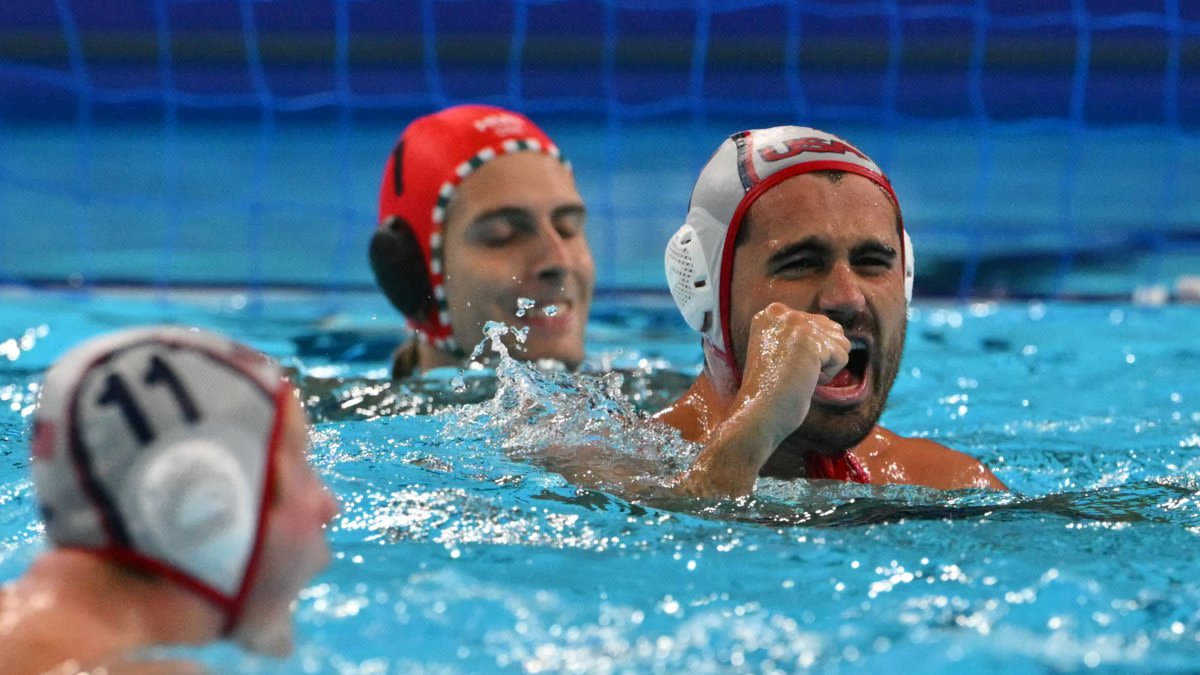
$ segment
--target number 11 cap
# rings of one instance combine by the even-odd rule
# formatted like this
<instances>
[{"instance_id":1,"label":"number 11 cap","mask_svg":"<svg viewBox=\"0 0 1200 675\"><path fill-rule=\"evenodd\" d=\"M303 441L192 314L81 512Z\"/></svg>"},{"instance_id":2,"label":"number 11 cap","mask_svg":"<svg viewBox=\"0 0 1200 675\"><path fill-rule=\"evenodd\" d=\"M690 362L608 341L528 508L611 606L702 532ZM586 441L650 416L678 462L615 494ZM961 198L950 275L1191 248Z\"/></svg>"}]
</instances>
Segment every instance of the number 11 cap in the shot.
<instances>
[{"instance_id":1,"label":"number 11 cap","mask_svg":"<svg viewBox=\"0 0 1200 675\"><path fill-rule=\"evenodd\" d=\"M113 561L172 579L218 605L226 615L226 633L236 624L252 583L271 496L285 400L293 391L280 368L257 351L215 334L174 327L152 327L124 331L88 341L65 355L45 373L34 421L31 449L35 490L50 542L57 547L83 549Z\"/></svg>"}]
</instances>

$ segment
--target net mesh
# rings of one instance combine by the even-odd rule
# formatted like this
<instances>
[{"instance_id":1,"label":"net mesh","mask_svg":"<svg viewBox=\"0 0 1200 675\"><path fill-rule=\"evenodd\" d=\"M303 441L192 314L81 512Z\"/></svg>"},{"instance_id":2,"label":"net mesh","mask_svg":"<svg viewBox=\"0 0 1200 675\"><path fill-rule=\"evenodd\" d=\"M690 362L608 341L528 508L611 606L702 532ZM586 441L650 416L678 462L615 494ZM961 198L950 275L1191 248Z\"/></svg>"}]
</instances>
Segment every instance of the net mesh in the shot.
<instances>
[{"instance_id":1,"label":"net mesh","mask_svg":"<svg viewBox=\"0 0 1200 675\"><path fill-rule=\"evenodd\" d=\"M589 227L601 288L664 290L662 247L683 218L695 173L722 137L742 128L788 123L822 127L848 138L884 167L897 187L920 258L916 294L1001 295L1125 294L1137 284L1171 284L1200 266L1200 4L1171 0L828 0L512 0L154 0L143 3L55 0L43 3L0 3L0 282L57 284L220 285L330 289L371 287L365 244L374 226L379 173L397 134L412 117L458 102L489 102L527 112L546 127L571 159L590 210Z\"/></svg>"}]
</instances>

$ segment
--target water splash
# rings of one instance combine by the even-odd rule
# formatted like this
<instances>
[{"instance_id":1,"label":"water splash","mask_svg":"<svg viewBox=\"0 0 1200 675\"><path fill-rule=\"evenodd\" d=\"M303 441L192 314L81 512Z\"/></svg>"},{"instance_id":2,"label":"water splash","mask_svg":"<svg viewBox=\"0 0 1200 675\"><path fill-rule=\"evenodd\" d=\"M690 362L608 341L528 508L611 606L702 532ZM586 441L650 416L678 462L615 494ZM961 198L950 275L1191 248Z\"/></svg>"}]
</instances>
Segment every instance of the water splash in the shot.
<instances>
[{"instance_id":1,"label":"water splash","mask_svg":"<svg viewBox=\"0 0 1200 675\"><path fill-rule=\"evenodd\" d=\"M975 517L1014 499L1010 493L969 494L968 504L948 505L946 492L910 486L878 486L825 481L789 481L760 479L753 495L741 499L709 500L678 496L673 489L679 477L689 468L701 446L681 439L678 431L637 410L623 391L624 375L615 372L593 375L546 369L512 358L507 347L509 335L517 345L524 342L526 331L491 321L485 326L485 337L472 352L471 361L487 357L494 366L497 383L496 395L487 402L458 406L443 412L444 428L443 442L449 445L487 446L514 460L528 463L562 476L578 487L597 489L652 506L725 520L744 520L781 525L849 525L913 518Z\"/></svg>"},{"instance_id":2,"label":"water splash","mask_svg":"<svg viewBox=\"0 0 1200 675\"><path fill-rule=\"evenodd\" d=\"M525 318L536 305L536 301L530 298L520 297L517 301L517 309L514 315L518 318ZM550 317L556 316L559 310L557 305L551 304L541 309L544 315Z\"/></svg>"},{"instance_id":3,"label":"water splash","mask_svg":"<svg viewBox=\"0 0 1200 675\"><path fill-rule=\"evenodd\" d=\"M637 411L622 391L624 375L614 372L594 375L570 373L561 368L547 369L512 358L507 343L524 344L528 328L519 329L491 321L484 328L485 338L472 350L471 362L487 356L493 365L497 381L496 395L488 402L458 407L446 413L446 440L479 439L515 458L542 466L592 487L619 489L632 481L665 486L673 476L687 467L697 447L680 439L678 432Z\"/></svg>"},{"instance_id":4,"label":"water splash","mask_svg":"<svg viewBox=\"0 0 1200 675\"><path fill-rule=\"evenodd\" d=\"M36 347L39 341L49 336L49 325L41 324L24 330L20 336L3 340L0 340L0 357L10 362L15 362L23 355Z\"/></svg>"},{"instance_id":5,"label":"water splash","mask_svg":"<svg viewBox=\"0 0 1200 675\"><path fill-rule=\"evenodd\" d=\"M1101 329L1092 354L1112 353L1122 369L1124 342L1142 344L1137 364L1155 368L1139 382L1149 397L1086 357L1068 358L1097 308L1055 306L1029 330L1024 305L1003 310L999 318L1019 314L1020 326L994 330L1020 355L1022 345L1037 344L1037 354L1015 359L969 336L983 319L967 313L962 331L945 330L945 343L916 340L922 379L901 378L888 427L943 440L1003 468L1003 478L1028 494L946 493L927 489L763 480L745 502L636 503L598 490L581 489L501 448L509 435L500 419L488 433L448 439L444 421L489 403L499 384L491 345L464 376L471 397L448 395L449 377L439 375L396 383L360 379L343 383L366 399L320 424L312 443L319 470L343 498L343 516L329 528L334 554L330 570L299 597L297 654L285 663L250 661L231 645L224 660L200 659L213 672L364 672L545 670L792 672L801 670L887 672L919 653L928 672L1078 670L1192 672L1200 633L1195 542L1200 533L1200 471L1195 380L1178 377L1181 365L1200 364L1200 353L1188 342L1166 344L1158 357L1146 351L1157 336L1195 335L1191 328L1161 326L1170 308L1146 320L1127 308L1122 330L1142 324L1144 332L1106 347ZM45 534L28 528L37 518L26 465L11 469L12 457L24 458L27 421L0 400L0 468L0 515L0 578L14 578L44 546ZM948 424L936 398L965 392L963 377L972 380L969 403L991 414L968 425ZM27 384L43 369L37 349L0 374L0 390L31 397ZM613 345L641 344L649 327L621 323L610 329ZM1089 386L1077 397L1052 397L1038 409L1037 391L1082 380ZM676 356L651 342L646 351L691 364L696 341L689 333ZM673 396L695 377L651 360L647 375L677 374ZM561 418L537 413L522 426ZM623 391L629 394L636 370L624 374ZM1110 327L1107 307L1092 323ZM379 635L409 635L410 640L381 640Z\"/></svg>"},{"instance_id":6,"label":"water splash","mask_svg":"<svg viewBox=\"0 0 1200 675\"><path fill-rule=\"evenodd\" d=\"M482 371L486 370L486 365L483 361L487 348L497 356L502 364L513 360L504 341L505 336L512 335L515 344L519 347L527 341L528 328L516 329L500 322L488 321L484 327L484 339L477 344L467 360L467 370ZM462 371L450 381L455 393L463 393L466 389L465 371ZM519 302L526 301L530 304L520 309L518 315L533 304L532 300L521 298Z\"/></svg>"},{"instance_id":7,"label":"water splash","mask_svg":"<svg viewBox=\"0 0 1200 675\"><path fill-rule=\"evenodd\" d=\"M519 318L524 318L529 310L535 307L536 303L533 299L522 297L517 299L517 309L515 315Z\"/></svg>"}]
</instances>

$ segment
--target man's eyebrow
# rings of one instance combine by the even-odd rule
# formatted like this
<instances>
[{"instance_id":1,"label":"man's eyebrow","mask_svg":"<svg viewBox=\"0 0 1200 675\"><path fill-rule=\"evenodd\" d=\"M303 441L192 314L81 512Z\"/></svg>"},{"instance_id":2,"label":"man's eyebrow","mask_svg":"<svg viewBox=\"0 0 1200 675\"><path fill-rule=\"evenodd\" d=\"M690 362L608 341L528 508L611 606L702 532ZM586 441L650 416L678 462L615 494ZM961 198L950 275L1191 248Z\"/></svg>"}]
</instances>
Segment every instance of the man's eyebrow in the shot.
<instances>
[{"instance_id":1,"label":"man's eyebrow","mask_svg":"<svg viewBox=\"0 0 1200 675\"><path fill-rule=\"evenodd\" d=\"M536 215L530 210L522 207L512 206L502 206L479 213L472 221L472 225L499 218L508 220L519 219L534 219ZM586 214L586 209L582 203L569 203L556 207L551 213L551 218L557 218L569 215Z\"/></svg>"},{"instance_id":2,"label":"man's eyebrow","mask_svg":"<svg viewBox=\"0 0 1200 675\"><path fill-rule=\"evenodd\" d=\"M805 254L828 255L832 249L829 244L817 237L812 236L786 245L768 258L767 265L778 264L796 255ZM852 257L868 255L875 255L885 257L892 261L898 254L895 248L881 241L870 240L856 245L851 251Z\"/></svg>"},{"instance_id":3,"label":"man's eyebrow","mask_svg":"<svg viewBox=\"0 0 1200 675\"><path fill-rule=\"evenodd\" d=\"M772 255L767 261L768 265L777 263L799 254L804 253L814 253L823 255L827 254L831 250L830 246L817 237L810 236L800 240L786 245Z\"/></svg>"},{"instance_id":4,"label":"man's eyebrow","mask_svg":"<svg viewBox=\"0 0 1200 675\"><path fill-rule=\"evenodd\" d=\"M893 259L898 255L897 249L881 241L869 241L858 245L852 250L852 255L856 256L867 255L878 255Z\"/></svg>"},{"instance_id":5,"label":"man's eyebrow","mask_svg":"<svg viewBox=\"0 0 1200 675\"><path fill-rule=\"evenodd\" d=\"M552 210L552 218L557 218L570 215L586 215L586 207L581 203L570 203L568 204L561 205Z\"/></svg>"},{"instance_id":6,"label":"man's eyebrow","mask_svg":"<svg viewBox=\"0 0 1200 675\"><path fill-rule=\"evenodd\" d=\"M509 220L524 218L532 218L532 214L528 209L512 206L502 206L476 214L470 225L474 225L498 218Z\"/></svg>"}]
</instances>

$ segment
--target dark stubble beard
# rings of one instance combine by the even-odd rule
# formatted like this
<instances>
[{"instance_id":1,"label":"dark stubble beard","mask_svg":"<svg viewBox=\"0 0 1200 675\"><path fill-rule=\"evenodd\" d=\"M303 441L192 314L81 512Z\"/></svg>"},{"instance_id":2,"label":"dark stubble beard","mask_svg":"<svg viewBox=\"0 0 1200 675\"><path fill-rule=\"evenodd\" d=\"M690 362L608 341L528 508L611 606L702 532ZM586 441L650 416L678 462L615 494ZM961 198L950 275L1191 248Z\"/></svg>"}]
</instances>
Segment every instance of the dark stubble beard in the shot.
<instances>
[{"instance_id":1,"label":"dark stubble beard","mask_svg":"<svg viewBox=\"0 0 1200 675\"><path fill-rule=\"evenodd\" d=\"M801 459L804 454L811 452L829 455L836 455L860 443L871 431L878 422L899 369L906 334L907 320L905 317L893 342L883 347L872 359L873 380L871 393L861 405L846 408L825 405L814 402L804 423L781 443L767 465ZM770 474L767 467L764 472Z\"/></svg>"}]
</instances>

